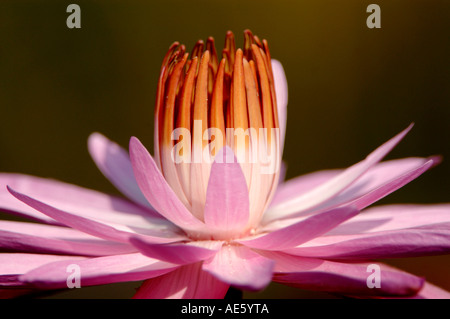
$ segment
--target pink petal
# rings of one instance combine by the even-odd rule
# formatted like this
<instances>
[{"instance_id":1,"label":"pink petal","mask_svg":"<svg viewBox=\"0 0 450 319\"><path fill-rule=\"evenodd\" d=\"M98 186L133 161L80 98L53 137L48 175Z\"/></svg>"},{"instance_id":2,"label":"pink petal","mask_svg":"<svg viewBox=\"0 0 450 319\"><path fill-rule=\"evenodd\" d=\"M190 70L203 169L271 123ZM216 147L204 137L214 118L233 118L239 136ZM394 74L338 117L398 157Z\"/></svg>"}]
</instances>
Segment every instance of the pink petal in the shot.
<instances>
[{"instance_id":1,"label":"pink petal","mask_svg":"<svg viewBox=\"0 0 450 319\"><path fill-rule=\"evenodd\" d=\"M330 259L341 259L362 260L387 258L410 257L433 255L444 254L450 252L450 223L437 224L399 230L395 230L356 235L336 236L327 236L308 243L299 247L285 250L285 252L294 255L306 257L314 257Z\"/></svg>"},{"instance_id":2,"label":"pink petal","mask_svg":"<svg viewBox=\"0 0 450 319\"><path fill-rule=\"evenodd\" d=\"M162 262L144 256L139 253L134 254L129 254L92 258L81 260L77 259L53 262L34 269L19 277L21 281L43 289L67 288L67 280L72 272L67 269L71 265L75 265L79 266L81 287L128 281L137 281L155 277L164 274L173 270L176 266L172 264Z\"/></svg>"},{"instance_id":3,"label":"pink petal","mask_svg":"<svg viewBox=\"0 0 450 319\"><path fill-rule=\"evenodd\" d=\"M253 239L252 238L248 239L238 240L239 243L252 248L268 250L282 250L294 247L310 240L327 232L347 220L353 217L359 213L359 211L351 207L343 207L309 217L294 224L277 230Z\"/></svg>"},{"instance_id":4,"label":"pink petal","mask_svg":"<svg viewBox=\"0 0 450 319\"><path fill-rule=\"evenodd\" d=\"M352 201L346 204L354 205L359 208L362 209L383 198L389 194L402 187L415 179L421 175L429 169L436 165L437 161L435 158L429 160L422 165L407 172L401 176L390 181L374 189L363 196Z\"/></svg>"},{"instance_id":5,"label":"pink petal","mask_svg":"<svg viewBox=\"0 0 450 319\"><path fill-rule=\"evenodd\" d=\"M224 147L218 153L212 166L207 191L204 215L205 222L211 233L224 233L225 235L237 230L243 229L247 224L249 216L249 195L245 177L240 165L233 155L234 161L230 163L224 160L225 153L229 154L233 154L232 150L228 147ZM214 235L220 236L219 234Z\"/></svg>"},{"instance_id":6,"label":"pink petal","mask_svg":"<svg viewBox=\"0 0 450 319\"><path fill-rule=\"evenodd\" d=\"M191 196L190 199L192 205L188 206L192 214L198 219L203 220L204 216L204 210L206 199L206 192L209 179L210 168L211 164L209 163L196 163L195 160L189 164L189 172L190 176L189 181L189 191ZM199 151L195 152L199 148L194 148L193 155ZM194 159L197 157L193 157Z\"/></svg>"},{"instance_id":7,"label":"pink petal","mask_svg":"<svg viewBox=\"0 0 450 319\"><path fill-rule=\"evenodd\" d=\"M15 191L8 187L8 189L13 196L42 213L47 215L63 224L94 236L108 240L127 243L131 236L144 236L146 239L155 243L164 243L177 241L184 238L176 235L174 233L167 231L166 232L147 229L144 234L133 233L131 229L120 230L117 228L121 225L116 225L108 224L71 214L63 211L41 202L28 196Z\"/></svg>"},{"instance_id":8,"label":"pink petal","mask_svg":"<svg viewBox=\"0 0 450 319\"><path fill-rule=\"evenodd\" d=\"M285 254L272 252L267 254L268 258L273 258L276 262L274 281L298 288L316 291L322 291L332 293L337 293L343 295L374 296L410 296L416 294L422 287L424 283L423 279L395 269L380 263L376 263L380 268L380 288L369 288L367 284L368 277L372 274L372 269L367 267L372 263L342 263L318 259L297 257Z\"/></svg>"},{"instance_id":9,"label":"pink petal","mask_svg":"<svg viewBox=\"0 0 450 319\"><path fill-rule=\"evenodd\" d=\"M327 236L346 235L358 234L400 229L411 228L441 223L450 222L450 204L438 204L412 205L399 204L395 205L389 205L377 206L366 209L362 213L350 220L342 224L326 234Z\"/></svg>"},{"instance_id":10,"label":"pink petal","mask_svg":"<svg viewBox=\"0 0 450 319\"><path fill-rule=\"evenodd\" d=\"M194 217L180 201L165 180L153 159L145 148L137 138L132 137L130 141L130 153L131 161L138 184L146 198L157 211L163 216L175 224L185 229L196 229L204 228L204 224Z\"/></svg>"},{"instance_id":11,"label":"pink petal","mask_svg":"<svg viewBox=\"0 0 450 319\"><path fill-rule=\"evenodd\" d=\"M136 299L209 299L221 299L226 295L229 285L218 280L215 277L201 269L201 262L180 267L169 273L159 277L145 281L134 297Z\"/></svg>"},{"instance_id":12,"label":"pink petal","mask_svg":"<svg viewBox=\"0 0 450 319\"><path fill-rule=\"evenodd\" d=\"M264 216L264 223L267 223L276 219L292 217L300 213L317 206L335 196L344 190L365 173L369 169L383 158L409 131L412 127L412 123L409 127L397 135L368 155L366 159L348 168L340 174L310 191L298 197L271 207Z\"/></svg>"},{"instance_id":13,"label":"pink petal","mask_svg":"<svg viewBox=\"0 0 450 319\"><path fill-rule=\"evenodd\" d=\"M222 245L222 242L216 241L197 241L185 243L170 244L166 245L148 243L141 239L137 238L131 238L130 242L134 246L144 255L153 258L172 263L182 265L204 260L215 255Z\"/></svg>"},{"instance_id":14,"label":"pink petal","mask_svg":"<svg viewBox=\"0 0 450 319\"><path fill-rule=\"evenodd\" d=\"M190 201L192 197L186 197L192 189L188 187L189 192L186 192L184 187L183 187L181 178L179 174L178 168L173 159L173 153L172 146L166 146L161 148L161 167L160 171L163 175L165 180L182 204L192 212ZM192 164L185 163L188 168ZM186 166L183 167L186 168Z\"/></svg>"},{"instance_id":15,"label":"pink petal","mask_svg":"<svg viewBox=\"0 0 450 319\"><path fill-rule=\"evenodd\" d=\"M27 285L19 280L19 275L0 275L0 287L3 288L15 288L13 289L21 288L25 288ZM1 288L0 291L2 290Z\"/></svg>"},{"instance_id":16,"label":"pink petal","mask_svg":"<svg viewBox=\"0 0 450 319\"><path fill-rule=\"evenodd\" d=\"M47 253L90 256L99 256L128 253L137 251L129 245L106 241L66 227L53 226L19 222L7 221L0 221L0 248L10 251L18 251L42 253Z\"/></svg>"},{"instance_id":17,"label":"pink petal","mask_svg":"<svg viewBox=\"0 0 450 319\"><path fill-rule=\"evenodd\" d=\"M128 223L132 222L134 226L139 226L147 220L153 220L153 213L148 209L141 207L123 199L73 185L49 179L40 178L26 175L2 173L0 176L0 208L20 214L44 222L54 224L60 224L53 219L36 211L13 197L6 189L7 185L16 190L22 193L26 193L33 197L39 198L53 206L69 212L80 214L88 218L102 219L106 221L120 223L120 221L126 219ZM157 223L162 223L162 217L156 219Z\"/></svg>"},{"instance_id":18,"label":"pink petal","mask_svg":"<svg viewBox=\"0 0 450 319\"><path fill-rule=\"evenodd\" d=\"M350 187L345 191L322 204L321 207L330 207L334 204L347 202L364 195L388 182L396 179L407 173L419 168L432 159L434 165L439 162L439 158L434 157L430 159L422 158L408 158L383 162L376 165L370 169ZM343 170L336 169L334 170L325 170L311 173L291 179L281 184L278 188L274 198L270 204L273 206L301 195L329 180L341 173Z\"/></svg>"},{"instance_id":19,"label":"pink petal","mask_svg":"<svg viewBox=\"0 0 450 319\"><path fill-rule=\"evenodd\" d=\"M43 265L57 261L70 260L83 260L85 257L63 256L54 255L34 254L10 253L0 253L0 299L8 298L12 298L36 292L36 288L31 287L30 285L20 280L19 277L26 272Z\"/></svg>"},{"instance_id":20,"label":"pink petal","mask_svg":"<svg viewBox=\"0 0 450 319\"><path fill-rule=\"evenodd\" d=\"M70 261L79 260L85 260L87 257L65 256L56 255L36 254L14 253L0 253L0 275L20 275L39 267L51 263L61 261L72 260Z\"/></svg>"},{"instance_id":21,"label":"pink petal","mask_svg":"<svg viewBox=\"0 0 450 319\"><path fill-rule=\"evenodd\" d=\"M381 163L372 169L347 190L316 208L318 210L327 209L338 206L345 205L351 205L356 207L361 210L407 184L441 161L437 157L429 159L417 158L411 158Z\"/></svg>"},{"instance_id":22,"label":"pink petal","mask_svg":"<svg viewBox=\"0 0 450 319\"><path fill-rule=\"evenodd\" d=\"M450 299L450 293L430 283L426 282L425 283L423 287L418 293L416 296L412 297L414 299Z\"/></svg>"},{"instance_id":23,"label":"pink petal","mask_svg":"<svg viewBox=\"0 0 450 319\"><path fill-rule=\"evenodd\" d=\"M127 197L145 207L151 207L143 195L135 179L131 163L127 152L117 144L111 141L101 134L99 133L94 133L89 136L88 143L88 149L95 163L102 173Z\"/></svg>"},{"instance_id":24,"label":"pink petal","mask_svg":"<svg viewBox=\"0 0 450 319\"><path fill-rule=\"evenodd\" d=\"M207 271L220 280L237 287L245 289L256 290L262 289L270 283L272 278L272 272L274 265L273 261L264 257L244 246L238 245L224 245L220 251L211 259L203 263L203 270Z\"/></svg>"},{"instance_id":25,"label":"pink petal","mask_svg":"<svg viewBox=\"0 0 450 319\"><path fill-rule=\"evenodd\" d=\"M365 248L366 251L371 249L377 242L370 243L371 238L375 239L385 236L387 241L389 237L397 238L399 247L402 242L408 244L408 238L421 235L413 235L417 232L430 232L431 230L424 226L440 226L450 223L450 204L435 204L433 205L389 205L370 208L357 216L333 229L324 236L310 241L290 253L308 256L324 256L338 255L341 246L343 250L341 256L345 256L344 251L354 254L363 247L363 243L369 241L369 246ZM441 239L445 239L445 228L432 234L430 238L424 240L420 239L420 242L414 242L417 246L417 250L425 248L429 244L433 243L438 244ZM431 247L439 248L439 245L432 245ZM363 241L358 242L359 238ZM397 242L391 242L392 245ZM353 253L350 247L353 247Z\"/></svg>"},{"instance_id":26,"label":"pink petal","mask_svg":"<svg viewBox=\"0 0 450 319\"><path fill-rule=\"evenodd\" d=\"M280 133L281 142L280 143L281 148L283 148L286 131L287 117L288 92L287 82L284 70L282 64L278 61L272 59L272 67L274 79L276 98L277 102Z\"/></svg>"},{"instance_id":27,"label":"pink petal","mask_svg":"<svg viewBox=\"0 0 450 319\"><path fill-rule=\"evenodd\" d=\"M273 199L270 205L273 206L289 200L301 195L322 184L330 180L334 177L341 173L343 170L334 169L336 170L326 170L314 172L307 174L299 176L281 183L280 184L277 189Z\"/></svg>"},{"instance_id":28,"label":"pink petal","mask_svg":"<svg viewBox=\"0 0 450 319\"><path fill-rule=\"evenodd\" d=\"M374 202L384 197L408 183L438 163L440 158L422 159L424 158L408 158L404 159L391 161L380 163L372 168L350 187L340 194L326 201L312 210L306 211L301 214L304 215L326 211L339 206L353 206L361 210ZM282 226L286 226L293 223L297 220L295 218L290 220L284 220L269 224L264 227L265 230L272 230L277 229ZM292 190L297 189L297 185L293 184ZM286 195L289 193L284 190L282 194ZM324 176L329 175L325 172Z\"/></svg>"}]
</instances>

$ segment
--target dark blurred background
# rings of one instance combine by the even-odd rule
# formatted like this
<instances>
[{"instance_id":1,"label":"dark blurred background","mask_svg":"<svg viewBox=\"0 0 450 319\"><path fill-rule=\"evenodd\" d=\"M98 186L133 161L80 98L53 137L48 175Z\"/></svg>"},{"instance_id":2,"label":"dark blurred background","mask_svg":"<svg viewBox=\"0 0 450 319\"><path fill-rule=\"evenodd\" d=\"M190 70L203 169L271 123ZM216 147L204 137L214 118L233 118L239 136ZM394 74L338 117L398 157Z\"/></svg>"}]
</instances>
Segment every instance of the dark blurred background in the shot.
<instances>
[{"instance_id":1,"label":"dark blurred background","mask_svg":"<svg viewBox=\"0 0 450 319\"><path fill-rule=\"evenodd\" d=\"M0 8L0 171L24 173L53 178L110 193L118 193L98 171L87 153L86 140L91 132L99 131L126 148L130 135L138 136L150 150L153 146L153 114L156 86L161 61L169 45L176 40L186 44L189 52L197 40L215 36L217 49L221 52L226 30L235 32L238 46L242 46L243 30L249 28L260 37L268 39L272 57L283 62L289 85L288 125L284 158L288 165L288 178L320 169L346 167L363 159L368 153L413 122L415 126L409 135L387 158L441 154L444 158L443 163L412 183L384 199L379 203L430 203L450 201L450 58L450 1L415 0L375 1L381 8L381 29L370 29L366 26L367 6L374 2L357 0L257 1L230 0L226 1L39 1L1 0ZM450 256L392 260L388 262L450 290ZM106 286L78 289L57 295L62 298L119 298L132 296L139 283L126 283ZM267 298L328 297L323 295L272 285L262 293L244 293L245 298ZM81 29L70 29L66 27L67 7L71 2L81 6Z\"/></svg>"}]
</instances>

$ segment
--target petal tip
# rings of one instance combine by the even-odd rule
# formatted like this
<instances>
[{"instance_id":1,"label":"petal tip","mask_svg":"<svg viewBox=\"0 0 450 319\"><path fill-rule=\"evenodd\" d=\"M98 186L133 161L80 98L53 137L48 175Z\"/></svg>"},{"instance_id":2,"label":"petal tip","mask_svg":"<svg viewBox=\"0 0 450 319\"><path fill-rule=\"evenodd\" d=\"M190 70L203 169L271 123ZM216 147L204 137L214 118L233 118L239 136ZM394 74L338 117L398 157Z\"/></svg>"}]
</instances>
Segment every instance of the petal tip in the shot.
<instances>
[{"instance_id":1,"label":"petal tip","mask_svg":"<svg viewBox=\"0 0 450 319\"><path fill-rule=\"evenodd\" d=\"M432 161L432 165L431 168L436 166L442 163L443 160L443 156L441 155L432 155L434 156L430 156L429 159L430 160Z\"/></svg>"},{"instance_id":2,"label":"petal tip","mask_svg":"<svg viewBox=\"0 0 450 319\"><path fill-rule=\"evenodd\" d=\"M92 149L96 147L101 140L105 140L106 138L104 135L98 132L92 132L88 137L87 141L88 145L88 150L91 152Z\"/></svg>"}]
</instances>

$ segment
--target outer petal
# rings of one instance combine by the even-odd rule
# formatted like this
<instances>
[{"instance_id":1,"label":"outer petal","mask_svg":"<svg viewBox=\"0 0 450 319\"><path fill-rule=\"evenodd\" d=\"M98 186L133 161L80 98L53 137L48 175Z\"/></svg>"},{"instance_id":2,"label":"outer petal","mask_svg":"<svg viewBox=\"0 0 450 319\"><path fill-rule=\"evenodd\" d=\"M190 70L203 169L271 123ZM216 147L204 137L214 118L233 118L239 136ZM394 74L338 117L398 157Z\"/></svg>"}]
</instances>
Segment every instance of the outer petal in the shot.
<instances>
[{"instance_id":1,"label":"outer petal","mask_svg":"<svg viewBox=\"0 0 450 319\"><path fill-rule=\"evenodd\" d=\"M146 198L159 213L175 224L185 229L204 229L204 224L194 217L180 201L165 180L153 159L145 148L137 138L133 137L130 141L130 152L131 160L137 182Z\"/></svg>"},{"instance_id":2,"label":"outer petal","mask_svg":"<svg viewBox=\"0 0 450 319\"><path fill-rule=\"evenodd\" d=\"M298 197L272 207L267 211L264 217L264 222L267 223L276 219L291 217L293 217L297 214L313 208L335 196L344 190L382 159L410 130L412 126L411 124L409 127L397 135L368 155L366 159L348 168L343 172L329 181Z\"/></svg>"},{"instance_id":3,"label":"outer petal","mask_svg":"<svg viewBox=\"0 0 450 319\"><path fill-rule=\"evenodd\" d=\"M46 289L67 288L67 282L68 276L72 273L68 270L68 266L73 265L79 266L81 287L86 286L128 281L138 281L158 276L166 273L174 269L176 265L162 262L146 257L139 253L131 254L112 256L92 258L81 260L70 260L53 262L34 269L19 277L21 281L31 284L37 287Z\"/></svg>"},{"instance_id":4,"label":"outer petal","mask_svg":"<svg viewBox=\"0 0 450 319\"><path fill-rule=\"evenodd\" d=\"M436 165L440 162L440 158L435 157L429 159L413 158L398 160L379 164L376 168L372 169L357 182L347 190L316 208L318 210L327 209L338 206L345 205L352 205L361 210L407 184L418 177L426 171Z\"/></svg>"},{"instance_id":5,"label":"outer petal","mask_svg":"<svg viewBox=\"0 0 450 319\"><path fill-rule=\"evenodd\" d=\"M270 206L275 206L289 200L299 196L324 183L330 180L342 172L344 170L338 169L332 170L324 170L310 173L296 177L280 183L272 200Z\"/></svg>"},{"instance_id":6,"label":"outer petal","mask_svg":"<svg viewBox=\"0 0 450 319\"><path fill-rule=\"evenodd\" d=\"M223 233L222 235L228 235L233 231L238 231L244 228L247 224L249 216L249 195L245 177L240 165L234 156L234 160L231 164L223 160L224 153L232 154L232 150L227 146L219 151L212 166L207 191L205 209L205 223L212 233L219 236ZM221 162L217 161L221 158Z\"/></svg>"},{"instance_id":7,"label":"outer petal","mask_svg":"<svg viewBox=\"0 0 450 319\"><path fill-rule=\"evenodd\" d=\"M448 234L450 230L450 204L436 204L434 205L392 205L380 206L367 209L361 214L342 224L326 234L290 251L293 254L304 256L334 258L368 258L393 256L402 254L415 255L433 254L448 251Z\"/></svg>"},{"instance_id":8,"label":"outer petal","mask_svg":"<svg viewBox=\"0 0 450 319\"><path fill-rule=\"evenodd\" d=\"M46 215L40 213L14 198L7 190L6 185L18 191L40 199L54 206L72 213L83 214L84 217L98 219L110 222L121 223L124 219L131 225L138 226L142 225L146 220L153 221L156 213L152 213L151 210L141 207L121 198L105 194L92 190L53 180L18 174L2 173L0 176L0 209L4 209L44 222L54 224L60 224ZM159 214L156 223L161 223L163 220Z\"/></svg>"},{"instance_id":9,"label":"outer petal","mask_svg":"<svg viewBox=\"0 0 450 319\"><path fill-rule=\"evenodd\" d=\"M61 261L68 261L85 260L87 257L64 256L56 255L36 254L14 253L0 253L0 276L13 275L21 275L34 269L50 263ZM19 285L22 285L23 283L18 282Z\"/></svg>"},{"instance_id":10,"label":"outer petal","mask_svg":"<svg viewBox=\"0 0 450 319\"><path fill-rule=\"evenodd\" d=\"M63 256L55 255L33 254L11 253L0 253L0 299L9 298L13 298L32 293L37 291L36 287L32 287L28 284L19 280L20 275L31 270L52 262L68 260L83 260L85 257Z\"/></svg>"},{"instance_id":11,"label":"outer petal","mask_svg":"<svg viewBox=\"0 0 450 319\"><path fill-rule=\"evenodd\" d=\"M359 211L351 207L345 207L343 208L339 208L326 212L312 216L285 228L282 228L277 230L253 239L238 240L238 242L249 247L254 248L268 250L282 250L294 247L310 240L325 233L347 220L358 214Z\"/></svg>"},{"instance_id":12,"label":"outer petal","mask_svg":"<svg viewBox=\"0 0 450 319\"><path fill-rule=\"evenodd\" d=\"M272 69L274 78L275 86L276 100L277 98L278 116L281 136L280 137L281 141L280 142L281 149L283 149L285 136L286 133L287 117L288 89L287 82L284 70L282 65L279 61L272 59Z\"/></svg>"},{"instance_id":13,"label":"outer petal","mask_svg":"<svg viewBox=\"0 0 450 319\"><path fill-rule=\"evenodd\" d=\"M416 296L413 297L413 299L450 299L450 293L430 283L426 282L425 283L423 287Z\"/></svg>"},{"instance_id":14,"label":"outer petal","mask_svg":"<svg viewBox=\"0 0 450 319\"><path fill-rule=\"evenodd\" d=\"M353 206L360 210L393 192L410 182L435 165L441 160L438 158L425 159L421 158L409 158L381 163L373 168L350 187L348 189L311 210L303 212L301 215L306 215L326 211L339 206ZM297 219L286 219L273 222L265 226L264 230L272 231L277 229L294 223ZM295 184L291 185L296 190L298 185ZM289 194L285 189L283 195Z\"/></svg>"},{"instance_id":15,"label":"outer petal","mask_svg":"<svg viewBox=\"0 0 450 319\"><path fill-rule=\"evenodd\" d=\"M285 250L287 253L300 256L315 257L331 259L340 259L361 260L388 258L422 256L444 254L450 252L450 222L400 230L394 230L358 235L336 236L328 236L325 238L320 238L316 240L299 247ZM317 242L322 242L318 246Z\"/></svg>"},{"instance_id":16,"label":"outer petal","mask_svg":"<svg viewBox=\"0 0 450 319\"><path fill-rule=\"evenodd\" d=\"M62 227L29 223L6 221L0 221L0 248L10 251L18 251L42 253L49 253L75 255L94 256L101 256L126 253L135 252L135 248L129 245L103 240L67 227Z\"/></svg>"},{"instance_id":17,"label":"outer petal","mask_svg":"<svg viewBox=\"0 0 450 319\"><path fill-rule=\"evenodd\" d=\"M379 263L375 264L380 267L380 288L369 288L367 284L368 279L372 272L372 268L369 268L370 263L341 263L317 259L297 257L278 253L269 253L270 258L275 259L276 263L274 281L291 286L309 290L337 293L343 295L374 296L411 296L416 294L422 287L424 283L423 279L395 269Z\"/></svg>"},{"instance_id":18,"label":"outer petal","mask_svg":"<svg viewBox=\"0 0 450 319\"><path fill-rule=\"evenodd\" d=\"M177 241L184 238L183 236L179 236L171 232L156 231L148 229L143 233L138 233L126 227L121 229L120 225L107 224L68 213L41 202L23 194L17 192L8 187L8 189L13 196L44 214L45 214L66 225L94 236L108 240L127 243L131 236L143 236L148 240L157 243L164 243Z\"/></svg>"},{"instance_id":19,"label":"outer petal","mask_svg":"<svg viewBox=\"0 0 450 319\"><path fill-rule=\"evenodd\" d=\"M429 161L438 162L440 159L435 157L430 159L422 158L408 158L383 162L376 165L366 173L351 186L343 192L322 204L321 207L329 207L337 203L344 203L358 198L387 183L387 182L395 180L410 172L420 168ZM311 173L294 178L283 183L279 186L271 205L273 206L297 197L322 184L330 180L344 170L336 169L334 170L325 170Z\"/></svg>"},{"instance_id":20,"label":"outer petal","mask_svg":"<svg viewBox=\"0 0 450 319\"><path fill-rule=\"evenodd\" d=\"M145 281L134 297L136 299L160 299L164 298L171 299L221 299L226 295L229 285L220 281L210 274L201 269L201 262L180 267L169 273L159 277Z\"/></svg>"},{"instance_id":21,"label":"outer petal","mask_svg":"<svg viewBox=\"0 0 450 319\"><path fill-rule=\"evenodd\" d=\"M88 149L95 163L100 170L113 184L118 189L129 198L137 203L146 207L151 207L150 205L143 195L135 179L128 153L118 145L99 133L94 133L89 136L88 143Z\"/></svg>"},{"instance_id":22,"label":"outer petal","mask_svg":"<svg viewBox=\"0 0 450 319\"><path fill-rule=\"evenodd\" d=\"M221 250L211 259L204 262L203 269L214 275L217 278L234 286L251 290L258 290L263 288L269 284L272 278L272 271L275 263L270 259L266 258L244 246L238 245L224 245Z\"/></svg>"},{"instance_id":23,"label":"outer petal","mask_svg":"<svg viewBox=\"0 0 450 319\"><path fill-rule=\"evenodd\" d=\"M326 234L327 236L354 235L384 231L405 229L441 223L446 223L450 222L450 204L440 204L414 205L398 204L396 205L387 205L377 206L365 209L361 214L342 224Z\"/></svg>"}]
</instances>

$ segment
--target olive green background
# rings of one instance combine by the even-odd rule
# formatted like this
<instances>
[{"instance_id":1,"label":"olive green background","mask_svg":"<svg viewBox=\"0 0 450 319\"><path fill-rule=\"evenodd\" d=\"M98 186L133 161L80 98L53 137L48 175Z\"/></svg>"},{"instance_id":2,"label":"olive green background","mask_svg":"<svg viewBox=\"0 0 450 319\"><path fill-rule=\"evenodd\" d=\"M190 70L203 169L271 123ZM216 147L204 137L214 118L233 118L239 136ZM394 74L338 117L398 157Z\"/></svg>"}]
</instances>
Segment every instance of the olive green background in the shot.
<instances>
[{"instance_id":1,"label":"olive green background","mask_svg":"<svg viewBox=\"0 0 450 319\"><path fill-rule=\"evenodd\" d=\"M363 159L369 152L413 122L416 127L387 158L441 154L444 158L443 163L379 203L421 203L450 202L450 58L450 1L423 0L375 1L381 8L381 29L370 29L366 27L367 6L374 1L328 1L319 0L297 1L278 0L238 1L38 1L2 0L0 6L0 171L19 172L57 179L110 193L118 193L98 171L87 153L86 140L91 132L99 131L126 148L131 135L138 136L151 151L153 139L153 114L156 86L161 61L169 45L176 40L186 44L189 52L196 40L214 36L219 53L222 48L225 32L230 29L235 33L238 46L242 45L242 31L247 28L269 41L271 56L283 62L289 85L288 123L284 160L288 163L288 178L320 169L346 167ZM446 256L394 260L390 262L450 290L450 258ZM62 298L115 298L130 297L139 283L126 283L73 290L56 296ZM245 297L289 298L329 296L272 285L262 293L245 293ZM81 29L68 29L66 25L66 8L71 2L81 6Z\"/></svg>"}]
</instances>

